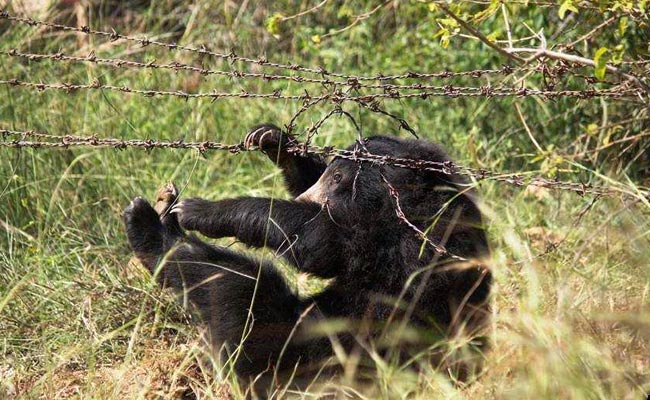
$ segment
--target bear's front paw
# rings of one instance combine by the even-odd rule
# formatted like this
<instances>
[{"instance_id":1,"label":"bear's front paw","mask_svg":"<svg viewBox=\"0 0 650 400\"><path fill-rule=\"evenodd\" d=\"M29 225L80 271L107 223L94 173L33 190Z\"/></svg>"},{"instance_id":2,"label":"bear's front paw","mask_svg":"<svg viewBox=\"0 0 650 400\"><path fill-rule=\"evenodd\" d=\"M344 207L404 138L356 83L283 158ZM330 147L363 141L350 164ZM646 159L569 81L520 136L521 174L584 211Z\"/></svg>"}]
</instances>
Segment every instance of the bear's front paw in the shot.
<instances>
[{"instance_id":1,"label":"bear's front paw","mask_svg":"<svg viewBox=\"0 0 650 400\"><path fill-rule=\"evenodd\" d=\"M267 124L269 125L263 125L253 128L246 136L243 143L246 149L250 149L256 147L268 154L277 154L278 151L281 150L289 144L296 142L294 137L284 132L279 128L273 125Z\"/></svg>"},{"instance_id":2,"label":"bear's front paw","mask_svg":"<svg viewBox=\"0 0 650 400\"><path fill-rule=\"evenodd\" d=\"M180 201L173 206L170 211L171 213L176 215L179 223L181 227L187 230L193 230L202 231L209 225L210 211L210 203L212 202L198 198L191 198Z\"/></svg>"},{"instance_id":3,"label":"bear's front paw","mask_svg":"<svg viewBox=\"0 0 650 400\"><path fill-rule=\"evenodd\" d=\"M161 187L158 191L156 197L156 202L154 208L158 214L162 217L168 212L170 208L177 200L179 192L177 188L173 182L168 182Z\"/></svg>"}]
</instances>

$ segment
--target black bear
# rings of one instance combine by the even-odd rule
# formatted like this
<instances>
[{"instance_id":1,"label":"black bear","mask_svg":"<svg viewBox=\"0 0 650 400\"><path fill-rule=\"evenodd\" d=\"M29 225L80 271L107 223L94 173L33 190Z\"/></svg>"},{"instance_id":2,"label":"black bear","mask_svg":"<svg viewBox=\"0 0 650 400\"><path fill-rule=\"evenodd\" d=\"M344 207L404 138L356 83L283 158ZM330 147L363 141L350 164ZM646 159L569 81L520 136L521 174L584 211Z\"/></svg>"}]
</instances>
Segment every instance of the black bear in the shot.
<instances>
[{"instance_id":1,"label":"black bear","mask_svg":"<svg viewBox=\"0 0 650 400\"><path fill-rule=\"evenodd\" d=\"M297 140L271 124L255 127L245 138L245 147L257 146L282 169L287 187L294 200L248 197L210 201L198 198L179 200L172 184L162 188L153 207L141 197L136 198L123 213L128 239L136 255L164 287L170 287L193 304L205 323L212 348L225 361L230 362L240 379L269 385L335 370L334 346L345 353L369 353L403 363L419 354L418 362L434 363L450 370L453 365L440 344L453 337L471 338L474 347L485 348L484 329L488 322L491 273L480 263L489 253L482 219L471 190L461 176L335 157L328 165L321 156L296 154L285 150ZM207 243L184 231L196 231L210 238L233 237L249 246L270 248L298 270L324 278L334 278L323 291L308 298L298 297L272 263ZM375 155L444 162L450 160L440 147L424 141L375 136L354 144L350 149L360 148ZM330 320L345 321L344 328L315 329ZM458 376L466 375L466 365L459 363Z\"/></svg>"}]
</instances>

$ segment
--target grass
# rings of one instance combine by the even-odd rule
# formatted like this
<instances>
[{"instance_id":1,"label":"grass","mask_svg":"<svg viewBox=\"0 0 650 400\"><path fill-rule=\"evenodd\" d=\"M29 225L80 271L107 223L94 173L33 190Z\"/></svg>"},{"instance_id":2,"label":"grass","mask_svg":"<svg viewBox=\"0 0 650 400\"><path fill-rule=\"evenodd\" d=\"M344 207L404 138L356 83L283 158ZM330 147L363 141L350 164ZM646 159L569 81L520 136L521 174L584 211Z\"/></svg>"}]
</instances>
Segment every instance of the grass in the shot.
<instances>
[{"instance_id":1,"label":"grass","mask_svg":"<svg viewBox=\"0 0 650 400\"><path fill-rule=\"evenodd\" d=\"M238 399L244 396L228 374L212 363L201 344L200 331L169 293L160 291L143 268L131 262L120 218L121 210L137 195L152 196L159 185L172 179L183 189L182 195L218 199L245 195L287 198L278 172L259 153L227 154L219 151L202 156L192 151L85 149L54 150L0 149L0 348L0 398L181 398L192 393L198 398ZM442 374L431 371L415 376L392 364L379 371L371 397L393 398L588 399L642 399L650 388L650 205L613 198L592 199L558 191L533 191L485 181L478 186L493 248L492 269L495 275L493 343L483 375L468 387L453 387ZM160 39L209 44L212 49L237 48L238 53L360 74L413 69L434 71L497 67L504 61L477 42L456 37L447 51L432 37L438 25L425 6L414 3L388 9L319 45L308 38L346 25L346 15L371 9L347 2L338 12L330 7L282 26L274 39L263 25L264 19L278 10L289 16L301 9L297 1L273 5L213 7L202 0L189 7L171 1L115 16L100 6L85 10L92 26L131 32L164 33ZM616 146L591 158L571 159L566 154L595 147L611 139L648 130L647 109L612 100L467 99L438 98L426 101L385 102L387 110L407 119L422 137L442 143L460 163L500 170L530 170L574 180L595 180L598 173L626 187L648 184L643 164L648 142L638 141L628 148ZM1 86L0 126L9 129L31 129L59 134L96 132L107 137L206 140L237 143L251 126L261 122L287 123L299 108L298 103L243 100L201 101L149 98L104 92L36 92ZM2 56L0 79L16 78L34 82L88 82L96 78L106 83L142 88L262 92L277 89L301 93L301 84L236 80L161 71L144 71L50 62L25 62ZM92 48L105 57L197 63L196 56L102 42L95 39L0 22L0 48L46 53L87 54ZM524 24L549 31L562 22L531 6L510 6L513 35L526 36ZM315 139L318 144L345 146L355 138L354 129L344 117L328 120ZM407 136L390 118L348 106L367 135L378 132ZM598 24L598 14L580 13L575 28L555 39L568 42ZM330 110L326 105L311 109L298 120L300 133ZM534 148L513 106L518 103L543 152ZM74 25L75 19L64 10L52 10L40 16ZM288 271L298 289L306 291L312 280ZM454 84L477 85L511 78L461 79ZM503 33L500 17L493 16L480 25ZM628 47L643 39L642 28L636 25L637 34L626 38ZM227 64L204 61L212 68L228 68Z\"/></svg>"}]
</instances>

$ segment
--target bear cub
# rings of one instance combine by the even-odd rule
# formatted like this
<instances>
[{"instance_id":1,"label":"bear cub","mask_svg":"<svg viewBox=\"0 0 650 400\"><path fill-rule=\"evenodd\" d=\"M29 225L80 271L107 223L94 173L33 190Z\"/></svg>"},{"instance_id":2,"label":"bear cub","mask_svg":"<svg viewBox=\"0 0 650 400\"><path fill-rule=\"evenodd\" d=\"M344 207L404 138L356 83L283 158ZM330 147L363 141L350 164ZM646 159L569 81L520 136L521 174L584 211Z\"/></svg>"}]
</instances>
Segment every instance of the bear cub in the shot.
<instances>
[{"instance_id":1,"label":"bear cub","mask_svg":"<svg viewBox=\"0 0 650 400\"><path fill-rule=\"evenodd\" d=\"M230 363L241 380L265 387L303 378L308 382L316 375L345 369L333 350L360 355L357 369L370 368L377 355L387 360L446 369L460 379L466 379L476 365L467 361L470 357L455 357L444 344L455 338L464 340L472 355L486 349L485 329L489 322L489 295L492 275L482 262L489 254L483 222L471 188L461 176L335 157L329 162L317 155L296 155L286 150L298 140L269 123L252 129L243 142L246 147L258 146L281 169L292 200L246 197L213 201L198 198L180 199L172 183L162 187L153 206L139 196L126 209L123 216L130 247L163 287L170 287L184 300L188 300L206 325L209 344L222 361ZM204 241L186 231L195 231L209 238L232 237L250 247L266 247L300 271L332 280L323 291L307 298L298 297L272 263ZM409 140L376 135L353 145L375 155L443 162L450 159L440 147L424 140ZM330 321L344 322L333 327Z\"/></svg>"}]
</instances>

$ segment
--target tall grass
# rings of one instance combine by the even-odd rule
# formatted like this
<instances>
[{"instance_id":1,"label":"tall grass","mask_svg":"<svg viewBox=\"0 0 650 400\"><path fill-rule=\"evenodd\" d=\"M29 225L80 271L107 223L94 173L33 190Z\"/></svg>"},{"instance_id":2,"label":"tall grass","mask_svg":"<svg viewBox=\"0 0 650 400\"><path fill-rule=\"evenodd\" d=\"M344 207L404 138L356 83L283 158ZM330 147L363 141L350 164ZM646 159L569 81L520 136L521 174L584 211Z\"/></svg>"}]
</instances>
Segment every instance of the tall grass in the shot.
<instances>
[{"instance_id":1,"label":"tall grass","mask_svg":"<svg viewBox=\"0 0 650 400\"><path fill-rule=\"evenodd\" d=\"M144 269L132 262L120 218L121 211L136 195L152 196L159 185L170 180L182 187L182 195L218 199L245 195L287 198L278 173L261 154L208 153L205 157L190 151L87 149L51 150L1 149L0 159L0 398L200 398L243 398L242 389L204 353L199 329L168 293L159 290ZM431 371L415 375L393 364L379 370L374 387L364 394L370 398L641 399L650 389L650 205L611 198L593 200L568 193L524 190L486 181L478 186L493 248L491 264L495 275L493 343L483 374L469 386L453 386L443 373ZM200 0L191 6L170 1L129 10L127 6L108 3L84 9L92 26L159 36L165 40L207 44L214 49L236 48L238 53L365 75L384 71L461 69L497 67L504 61L475 41L455 38L447 51L433 37L437 24L425 5L405 2L317 45L310 37L347 24L348 16L371 8L369 4L342 2L337 10L330 7L282 26L273 38L263 21L277 11L289 15L306 8L293 1L214 4ZM562 149L579 151L593 143L576 140L590 133L595 143L603 143L607 125L635 116L634 124L622 125L613 135L648 130L646 111L615 101L561 99L551 103L535 99L440 99L386 103L386 109L407 119L421 137L442 143L460 163L497 169L537 170L576 180L603 174L626 186L649 184L642 165L634 164L648 156L628 153L648 148L643 142L615 159L606 154L576 161L592 172L574 169ZM3 86L0 104L0 127L11 129L31 129L56 133L97 133L106 137L204 140L239 143L248 128L261 122L288 123L300 104L246 100L192 101L140 97L106 92L35 92ZM302 90L296 83L235 80L164 71L143 71L46 62L24 62L4 57L0 63L0 79L17 78L34 82L102 82L141 88L236 91ZM99 56L198 63L196 56L97 40L0 22L0 48L47 53L60 51L83 55L94 49ZM511 5L513 34L526 37L523 23L550 31L562 23L541 8ZM345 146L357 135L345 117L328 121L315 139L318 144ZM407 136L390 118L349 107L366 135L378 132ZM575 28L556 39L569 41L598 23L598 14L579 14ZM75 24L75 17L67 8L31 12L33 16ZM297 120L302 132L331 109L321 105ZM540 154L531 143L513 106L520 104L527 124L545 151ZM300 290L309 290L310 280L289 270L288 275ZM496 15L484 23L503 33L502 21ZM213 68L228 68L227 63L202 61ZM320 388L294 395L311 399ZM469 77L454 84L473 84ZM349 386L347 393L365 396ZM505 79L486 77L480 83Z\"/></svg>"}]
</instances>

